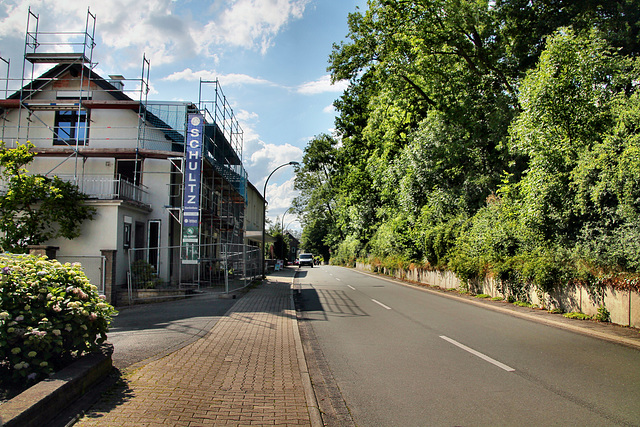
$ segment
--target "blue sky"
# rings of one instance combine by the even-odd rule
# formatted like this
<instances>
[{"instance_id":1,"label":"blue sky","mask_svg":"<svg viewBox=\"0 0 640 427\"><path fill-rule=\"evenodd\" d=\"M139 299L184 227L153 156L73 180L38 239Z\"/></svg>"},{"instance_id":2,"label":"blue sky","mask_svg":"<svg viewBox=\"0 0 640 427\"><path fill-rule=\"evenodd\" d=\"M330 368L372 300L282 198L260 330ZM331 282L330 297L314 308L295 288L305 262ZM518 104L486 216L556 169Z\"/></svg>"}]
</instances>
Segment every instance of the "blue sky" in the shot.
<instances>
[{"instance_id":1,"label":"blue sky","mask_svg":"<svg viewBox=\"0 0 640 427\"><path fill-rule=\"evenodd\" d=\"M346 39L348 13L366 8L366 0L147 0L143 2L136 0L1 0L0 5L0 57L11 62L10 73L12 77L21 77L28 9L38 16L40 32L84 31L88 8L96 17L96 46L93 53L97 73L106 78L109 74L119 74L128 79L140 79L143 54L150 60L150 100L175 100L198 101L199 80L218 80L244 131L243 160L251 181L261 192L268 174L280 164L301 160L305 144L315 135L332 132L335 114L331 105L346 86L343 81L330 86L327 67L332 45ZM288 209L294 196L292 167L285 167L272 176L268 184L269 218L274 219ZM0 65L0 77L6 77L7 68L3 61ZM286 214L285 225L294 220L293 214ZM288 227L299 230L299 224L293 222Z\"/></svg>"}]
</instances>

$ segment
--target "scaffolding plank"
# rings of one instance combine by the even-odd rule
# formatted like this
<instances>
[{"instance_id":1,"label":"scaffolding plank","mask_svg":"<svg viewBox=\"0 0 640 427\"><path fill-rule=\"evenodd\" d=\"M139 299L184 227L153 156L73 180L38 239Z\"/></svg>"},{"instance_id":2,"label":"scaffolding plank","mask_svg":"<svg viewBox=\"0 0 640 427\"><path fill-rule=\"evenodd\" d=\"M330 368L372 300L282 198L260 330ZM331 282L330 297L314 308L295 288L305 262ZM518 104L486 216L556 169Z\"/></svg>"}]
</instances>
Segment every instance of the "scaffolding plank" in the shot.
<instances>
[{"instance_id":1,"label":"scaffolding plank","mask_svg":"<svg viewBox=\"0 0 640 427\"><path fill-rule=\"evenodd\" d=\"M89 63L89 59L85 55L81 53L25 53L25 59L32 63L54 63L59 64L66 63Z\"/></svg>"},{"instance_id":2,"label":"scaffolding plank","mask_svg":"<svg viewBox=\"0 0 640 427\"><path fill-rule=\"evenodd\" d=\"M132 100L84 100L82 103L85 108L90 109L129 109L138 110L140 106L140 102Z\"/></svg>"},{"instance_id":3,"label":"scaffolding plank","mask_svg":"<svg viewBox=\"0 0 640 427\"><path fill-rule=\"evenodd\" d=\"M53 101L37 101L35 102L25 102L23 103L25 107L31 110L69 110L78 109L80 103L71 101L67 102Z\"/></svg>"},{"instance_id":4,"label":"scaffolding plank","mask_svg":"<svg viewBox=\"0 0 640 427\"><path fill-rule=\"evenodd\" d=\"M164 159L175 156L177 152L129 148L104 148L80 147L76 151L75 147L35 147L32 151L39 155L54 157L68 156L77 152L80 156L89 157L117 158L124 159L126 158L133 159L137 157Z\"/></svg>"}]
</instances>

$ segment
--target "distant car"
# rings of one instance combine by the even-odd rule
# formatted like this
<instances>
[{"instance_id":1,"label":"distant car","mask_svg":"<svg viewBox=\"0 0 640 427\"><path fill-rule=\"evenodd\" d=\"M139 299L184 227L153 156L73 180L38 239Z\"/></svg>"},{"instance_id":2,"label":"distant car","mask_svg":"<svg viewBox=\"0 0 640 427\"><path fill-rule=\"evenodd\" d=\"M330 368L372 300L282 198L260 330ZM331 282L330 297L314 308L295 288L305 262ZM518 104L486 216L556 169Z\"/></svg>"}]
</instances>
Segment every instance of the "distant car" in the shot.
<instances>
[{"instance_id":1,"label":"distant car","mask_svg":"<svg viewBox=\"0 0 640 427\"><path fill-rule=\"evenodd\" d=\"M309 265L307 266L313 267L314 263L313 255L309 253L304 253L299 255L299 262L298 266L300 267L304 265Z\"/></svg>"}]
</instances>

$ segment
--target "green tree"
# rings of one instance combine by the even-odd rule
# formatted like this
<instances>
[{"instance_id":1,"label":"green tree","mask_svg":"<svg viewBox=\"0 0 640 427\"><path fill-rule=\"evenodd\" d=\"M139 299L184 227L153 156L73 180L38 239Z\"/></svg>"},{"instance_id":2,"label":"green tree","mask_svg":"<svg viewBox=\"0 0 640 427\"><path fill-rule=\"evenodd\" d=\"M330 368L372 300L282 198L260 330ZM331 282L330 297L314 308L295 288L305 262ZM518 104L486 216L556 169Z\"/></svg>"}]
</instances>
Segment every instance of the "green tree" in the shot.
<instances>
[{"instance_id":1,"label":"green tree","mask_svg":"<svg viewBox=\"0 0 640 427\"><path fill-rule=\"evenodd\" d=\"M572 173L573 183L576 193L576 208L585 219L577 240L576 254L583 262L600 271L609 272L640 272L640 95L637 91L629 96L619 93L611 103L611 127L578 162ZM635 71L626 74L629 78L640 79L640 63L636 60Z\"/></svg>"},{"instance_id":2,"label":"green tree","mask_svg":"<svg viewBox=\"0 0 640 427\"><path fill-rule=\"evenodd\" d=\"M329 135L323 134L314 138L305 149L302 165L297 171L295 181L295 188L301 193L293 202L293 206L300 219L304 229L301 238L301 244L307 251L323 254L328 261L329 248L333 243L339 241L343 235L342 231L338 225L336 193L333 183L336 170L336 141Z\"/></svg>"},{"instance_id":3,"label":"green tree","mask_svg":"<svg viewBox=\"0 0 640 427\"><path fill-rule=\"evenodd\" d=\"M512 125L514 148L524 153L529 159L529 167L520 184L524 204L527 208L524 217L527 226L539 230L546 240L557 239L574 240L582 225L590 214L584 203L577 203L575 175L581 159L590 158L593 148L599 144L613 123L612 101L625 94L626 87L632 79L627 61L615 53L602 38L595 33L579 36L571 29L565 28L560 30L547 41L547 48L541 56L538 66L527 75L521 87L521 100L523 111Z\"/></svg>"},{"instance_id":4,"label":"green tree","mask_svg":"<svg viewBox=\"0 0 640 427\"><path fill-rule=\"evenodd\" d=\"M0 176L4 186L3 196L0 200L0 231L3 235L0 239L0 245L5 250L19 253L25 251L27 246L41 244L52 238L61 237L71 239L79 236L81 222L94 217L95 209L84 204L85 197L74 184L63 181L57 177L48 177L36 174L29 174L25 168L33 159L35 155L31 150L34 146L28 142L13 148L6 148L5 142L0 142Z\"/></svg>"},{"instance_id":5,"label":"green tree","mask_svg":"<svg viewBox=\"0 0 640 427\"><path fill-rule=\"evenodd\" d=\"M450 265L459 276L468 279L480 277L490 272L515 294L531 283L544 291L576 279L596 284L604 277L637 273L639 269L640 205L640 160L638 144L640 137L640 107L635 87L640 76L638 60L621 55L595 32L576 34L572 29L564 28L549 38L536 68L528 73L521 86L520 100L522 112L511 126L512 149L522 151L529 159L528 168L520 179L508 174L495 194L469 221L457 240Z\"/></svg>"},{"instance_id":6,"label":"green tree","mask_svg":"<svg viewBox=\"0 0 640 427\"><path fill-rule=\"evenodd\" d=\"M269 233L275 240L272 245L273 249L273 254L276 259L285 260L288 258L289 250L289 246L287 241L285 237L281 231L274 229L270 229Z\"/></svg>"},{"instance_id":7,"label":"green tree","mask_svg":"<svg viewBox=\"0 0 640 427\"><path fill-rule=\"evenodd\" d=\"M529 261L511 262L525 247L534 249L546 260L566 258L567 242L560 243L561 238L576 241L588 216L593 214L593 171L573 158L581 159L608 134L608 121L616 115L608 108L612 98L633 93L638 79L622 79L614 63L603 60L614 51L626 58L640 55L638 39L640 13L634 0L570 0L559 3L555 0L369 0L367 9L350 14L348 40L335 45L328 62L333 81L348 79L351 85L334 104L339 114L335 122L340 142L330 146L331 166L326 177L307 188L324 188L298 205L301 212L311 213L305 233L329 246L332 256L351 262L355 257L371 254L427 263L442 269L449 265L452 256L459 260L462 255L478 266L484 262L458 246L473 247L473 236L481 236L494 251L479 271L489 268L511 271ZM541 73L533 77L551 56L558 59L559 73L577 59L585 74L564 77L551 74L550 85L537 96L533 79L545 80ZM600 55L601 61L587 65L588 53L581 56L554 42L553 34L563 26L577 38L572 42ZM541 143L534 147L516 129L525 129L527 119ZM539 187L550 198L529 200L538 188L534 178L545 181ZM487 225L509 216L502 229L485 230ZM535 114L542 114L548 129L536 124ZM547 136L561 140L550 143L559 150L545 146ZM546 160L555 161L558 173L554 175ZM331 203L331 216L323 206L328 199ZM585 180L578 182L577 171L584 171ZM625 209L634 213L634 207L626 202ZM569 144L558 132L571 136ZM620 185L632 186L630 177ZM597 44L608 51L590 49ZM580 83L571 88L571 77ZM541 108L528 102L535 98Z\"/></svg>"}]
</instances>

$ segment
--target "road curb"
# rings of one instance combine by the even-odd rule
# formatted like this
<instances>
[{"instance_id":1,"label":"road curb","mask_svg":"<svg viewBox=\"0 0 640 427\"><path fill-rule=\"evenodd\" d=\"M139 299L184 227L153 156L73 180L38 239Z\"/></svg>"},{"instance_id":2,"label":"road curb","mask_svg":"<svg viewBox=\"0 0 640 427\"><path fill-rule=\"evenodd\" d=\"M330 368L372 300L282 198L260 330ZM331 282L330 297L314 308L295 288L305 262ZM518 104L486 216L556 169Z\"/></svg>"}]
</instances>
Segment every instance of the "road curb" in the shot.
<instances>
[{"instance_id":1,"label":"road curb","mask_svg":"<svg viewBox=\"0 0 640 427\"><path fill-rule=\"evenodd\" d=\"M575 332L627 346L640 350L640 333L637 339L633 339L609 333L598 331L577 323L571 322L558 321L550 317L527 313L525 310L509 309L493 303L485 301L481 301L446 291L440 288L433 289L428 285L416 284L385 276L355 269L352 270L365 275L381 279L393 283L453 299L507 314ZM615 327L622 327L614 324L606 326ZM588 322L584 320L575 320L575 322ZM549 316L556 316L550 313Z\"/></svg>"},{"instance_id":2,"label":"road curb","mask_svg":"<svg viewBox=\"0 0 640 427\"><path fill-rule=\"evenodd\" d=\"M11 399L0 405L0 426L11 427L15 426L26 427L33 427L46 425L58 416L69 406L84 395L94 386L106 378L112 370L112 361L113 345L107 344L102 346L99 352L88 354L55 374L51 377L38 383Z\"/></svg>"},{"instance_id":3,"label":"road curb","mask_svg":"<svg viewBox=\"0 0 640 427\"><path fill-rule=\"evenodd\" d=\"M290 299L295 321L294 330L294 337L296 345L296 350L301 372L303 386L306 398L312 427L321 427L324 425L315 393L309 372L298 326L298 317L293 296L296 274L295 271L292 279L290 291Z\"/></svg>"}]
</instances>

